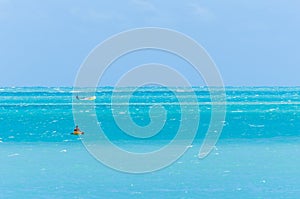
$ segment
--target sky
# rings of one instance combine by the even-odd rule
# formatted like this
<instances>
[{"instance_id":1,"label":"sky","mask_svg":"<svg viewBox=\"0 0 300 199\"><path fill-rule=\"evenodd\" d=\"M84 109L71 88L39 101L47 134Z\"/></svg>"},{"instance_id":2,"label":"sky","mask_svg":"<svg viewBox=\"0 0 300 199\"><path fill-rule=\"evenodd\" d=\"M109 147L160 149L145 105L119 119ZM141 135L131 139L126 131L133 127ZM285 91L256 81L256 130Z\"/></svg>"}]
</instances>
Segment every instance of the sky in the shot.
<instances>
[{"instance_id":1,"label":"sky","mask_svg":"<svg viewBox=\"0 0 300 199\"><path fill-rule=\"evenodd\" d=\"M238 0L219 1L215 0L205 1L195 0L185 1L137 0L103 1L95 0L87 1L65 0L26 0L22 1L12 0L0 0L0 87L15 86L73 86L79 67L93 48L106 39L120 32L135 28L150 27L158 27L176 30L192 38L205 48L217 66L226 86L300 86L300 36L300 0ZM185 74L187 79L193 79L193 72ZM150 62L149 55L147 59L139 61ZM119 71L117 66L112 73ZM157 57L150 57L157 61ZM109 77L106 84L110 84ZM165 59L171 59L168 55Z\"/></svg>"}]
</instances>

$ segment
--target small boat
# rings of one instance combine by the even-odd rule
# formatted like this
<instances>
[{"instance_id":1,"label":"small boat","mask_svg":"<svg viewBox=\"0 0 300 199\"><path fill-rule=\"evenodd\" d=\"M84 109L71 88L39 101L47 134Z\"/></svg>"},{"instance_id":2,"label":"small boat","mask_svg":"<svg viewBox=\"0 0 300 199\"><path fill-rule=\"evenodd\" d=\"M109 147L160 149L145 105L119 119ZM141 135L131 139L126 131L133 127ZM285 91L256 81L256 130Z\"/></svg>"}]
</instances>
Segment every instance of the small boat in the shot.
<instances>
[{"instance_id":1,"label":"small boat","mask_svg":"<svg viewBox=\"0 0 300 199\"><path fill-rule=\"evenodd\" d=\"M84 133L85 132L78 131L74 131L74 132L70 134L75 135L83 135Z\"/></svg>"}]
</instances>

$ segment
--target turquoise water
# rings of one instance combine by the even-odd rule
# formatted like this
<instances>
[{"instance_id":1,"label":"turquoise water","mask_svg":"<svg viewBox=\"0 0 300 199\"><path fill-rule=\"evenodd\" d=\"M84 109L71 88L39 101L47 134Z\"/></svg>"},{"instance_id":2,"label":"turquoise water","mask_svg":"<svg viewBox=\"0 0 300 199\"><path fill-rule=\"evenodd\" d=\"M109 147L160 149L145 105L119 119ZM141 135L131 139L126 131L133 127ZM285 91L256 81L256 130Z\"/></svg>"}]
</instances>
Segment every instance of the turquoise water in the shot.
<instances>
[{"instance_id":1,"label":"turquoise water","mask_svg":"<svg viewBox=\"0 0 300 199\"><path fill-rule=\"evenodd\" d=\"M210 121L211 101L206 87L194 88L200 107L200 123L198 132L193 144L185 154L173 164L159 171L146 174L131 174L118 172L105 166L92 157L87 151L78 137L70 135L74 127L72 111L72 88L0 88L0 192L0 198L159 198L298 198L300 191L300 121L300 87L276 87L242 88L230 87L226 88L227 101L227 113L222 134L215 148L209 156L204 159L198 159L197 155ZM133 149L137 151L145 151L163 146L173 138L180 124L180 105L175 95L164 88L156 87L150 87L138 89L131 98L129 110L133 120L138 125L145 126L150 122L148 111L152 103L161 103L168 112L164 128L154 137L147 139L141 139L133 138L124 133L115 123L110 105L111 101L112 88L107 87L97 89L95 105L97 116L105 133L113 142L121 147ZM190 93L183 88L178 88L179 97L184 99L185 105L189 106ZM123 106L121 98L129 94L125 88L117 94L120 98L119 106Z\"/></svg>"}]
</instances>

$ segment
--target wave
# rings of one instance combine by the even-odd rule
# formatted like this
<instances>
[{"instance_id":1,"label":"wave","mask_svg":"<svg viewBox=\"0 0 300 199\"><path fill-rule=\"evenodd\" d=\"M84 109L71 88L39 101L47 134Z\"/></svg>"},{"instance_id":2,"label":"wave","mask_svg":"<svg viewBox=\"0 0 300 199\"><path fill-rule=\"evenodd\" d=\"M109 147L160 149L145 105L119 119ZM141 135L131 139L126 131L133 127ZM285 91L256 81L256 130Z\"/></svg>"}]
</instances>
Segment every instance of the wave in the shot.
<instances>
[{"instance_id":1,"label":"wave","mask_svg":"<svg viewBox=\"0 0 300 199\"><path fill-rule=\"evenodd\" d=\"M208 128L211 116L211 106L212 104L209 93L206 87L200 87L194 88L198 102L190 101L192 94L189 89L182 88L178 88L175 94L164 88L153 87L140 89L131 96L129 90L133 88L122 88L120 92L116 93L116 102L111 107L112 87L97 88L96 94L97 98L94 102L88 101L77 101L75 98L76 93L83 97L86 93L81 90L78 94L72 87L56 88L50 88L34 87L32 88L0 88L0 109L1 143L20 141L62 141L67 140L78 141L76 137L69 136L74 126L72 111L72 106L80 106L87 105L87 108L95 108L96 115L89 110L91 115L96 116L102 127L112 139L119 140L132 138L123 134L116 124L112 114L112 108L116 108L126 106L129 108L127 112L121 111L118 113L122 116L129 112L134 122L139 125L146 125L150 122L149 113L149 107L156 105L163 105L168 113L164 128L155 139L168 139L172 138L182 120L187 120L190 118L181 118L180 113L180 106L190 106L191 113L196 113L191 108L198 104L200 109L200 116L199 131L197 135L199 139L203 138ZM235 88L230 87L226 89L226 102L218 101L214 104L219 105L226 104L227 110L227 114L221 139L228 138L265 138L281 136L300 136L300 122L296 122L300 120L300 87L289 87ZM130 95L130 103L124 101Z\"/></svg>"}]
</instances>

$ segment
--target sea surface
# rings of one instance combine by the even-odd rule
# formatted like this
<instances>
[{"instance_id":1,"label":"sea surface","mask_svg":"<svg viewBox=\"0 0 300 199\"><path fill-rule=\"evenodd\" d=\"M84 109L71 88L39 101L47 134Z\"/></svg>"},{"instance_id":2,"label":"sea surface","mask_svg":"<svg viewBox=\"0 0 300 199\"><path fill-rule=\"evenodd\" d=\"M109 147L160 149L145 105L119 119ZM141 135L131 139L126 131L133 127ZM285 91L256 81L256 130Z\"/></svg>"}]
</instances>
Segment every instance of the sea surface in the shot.
<instances>
[{"instance_id":1,"label":"sea surface","mask_svg":"<svg viewBox=\"0 0 300 199\"><path fill-rule=\"evenodd\" d=\"M223 131L213 151L204 159L198 159L198 153L208 128L211 118L211 99L207 87L193 87L198 102L200 121L196 137L186 153L169 166L160 170L143 174L135 174L120 172L106 166L94 158L87 150L82 142L83 137L91 133L82 129L85 133L82 137L71 135L76 124L73 118L72 107L78 102L74 96L73 88L16 87L0 88L0 198L223 198L299 198L300 194L300 87L226 87L226 117L223 123ZM180 113L180 106L190 106L192 93L184 88L175 88L176 94L163 87L145 87L137 89L133 94L129 92L129 88L123 88L116 93L117 106L127 106L133 122L140 126L145 126L151 122L149 111L151 106L159 104L165 108L167 115L163 128L155 135L149 138L138 139L124 133L115 121L111 104L113 91L112 87L97 88L95 95L94 107L96 111L95 116L108 139L117 146L124 149L142 153L151 150L157 150L170 142L174 138L182 120ZM122 98L130 95L129 104L123 102ZM79 92L79 97L89 97ZM118 112L119 116L126 113Z\"/></svg>"}]
</instances>

